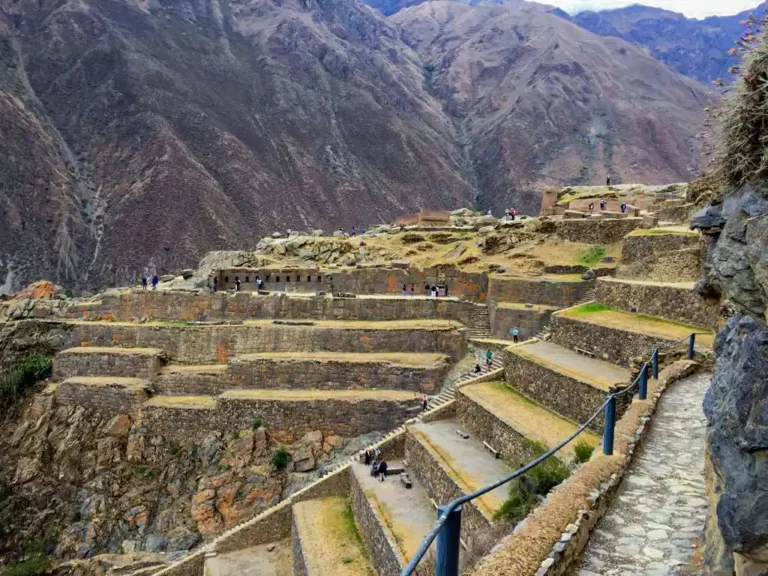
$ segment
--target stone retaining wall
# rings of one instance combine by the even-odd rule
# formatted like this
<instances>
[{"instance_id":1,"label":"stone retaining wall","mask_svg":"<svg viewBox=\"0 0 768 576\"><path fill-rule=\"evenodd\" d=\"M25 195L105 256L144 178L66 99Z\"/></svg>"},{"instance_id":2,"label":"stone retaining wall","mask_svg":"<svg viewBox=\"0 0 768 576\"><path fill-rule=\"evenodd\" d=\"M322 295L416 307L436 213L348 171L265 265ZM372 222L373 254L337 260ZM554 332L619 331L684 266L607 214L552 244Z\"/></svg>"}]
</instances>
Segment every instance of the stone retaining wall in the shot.
<instances>
[{"instance_id":1,"label":"stone retaining wall","mask_svg":"<svg viewBox=\"0 0 768 576\"><path fill-rule=\"evenodd\" d=\"M231 371L234 382L234 388L259 388L348 389L358 388L373 389L408 390L433 394L438 391L450 367L447 356L444 361L428 367L412 367L399 365L383 361L373 361L366 362L335 360L317 360L297 357L280 359L268 358L238 358L231 363Z\"/></svg>"},{"instance_id":2,"label":"stone retaining wall","mask_svg":"<svg viewBox=\"0 0 768 576\"><path fill-rule=\"evenodd\" d=\"M700 272L702 256L704 252L698 248L699 247L652 254L626 264L622 263L616 268L616 278L646 280L660 282L697 282Z\"/></svg>"},{"instance_id":3,"label":"stone retaining wall","mask_svg":"<svg viewBox=\"0 0 768 576\"><path fill-rule=\"evenodd\" d=\"M594 288L594 281L574 280L568 280L516 278L497 276L490 276L488 301L499 302L516 302L550 306L557 308L564 308L569 307L584 297L590 289Z\"/></svg>"},{"instance_id":4,"label":"stone retaining wall","mask_svg":"<svg viewBox=\"0 0 768 576\"><path fill-rule=\"evenodd\" d=\"M374 431L384 432L397 428L420 411L420 399L416 396L409 400L381 399L372 398L348 400L344 399L320 398L316 400L264 399L235 398L223 396L207 407L199 408L189 407L179 404L145 404L140 411L143 424L154 433L183 444L202 440L212 430L232 432L251 427L256 419L268 424L271 432L279 433L284 439L299 438L308 432L316 430L350 438Z\"/></svg>"},{"instance_id":5,"label":"stone retaining wall","mask_svg":"<svg viewBox=\"0 0 768 576\"><path fill-rule=\"evenodd\" d=\"M120 414L128 414L135 418L139 413L141 405L147 400L148 394L140 384L128 384L120 382L107 382L97 385L79 382L75 378L57 384L54 393L55 400L58 405L81 406L94 411L105 417L110 417Z\"/></svg>"},{"instance_id":6,"label":"stone retaining wall","mask_svg":"<svg viewBox=\"0 0 768 576\"><path fill-rule=\"evenodd\" d=\"M352 507L355 521L378 574L390 576L396 576L407 563L407 559L401 553L399 547L390 532L385 528L386 523L366 495L353 472L351 478L351 493Z\"/></svg>"},{"instance_id":7,"label":"stone retaining wall","mask_svg":"<svg viewBox=\"0 0 768 576\"><path fill-rule=\"evenodd\" d=\"M498 451L501 458L514 468L518 467L534 459L540 455L531 441L494 415L494 414L459 391L456 397L458 416L463 428Z\"/></svg>"},{"instance_id":8,"label":"stone retaining wall","mask_svg":"<svg viewBox=\"0 0 768 576\"><path fill-rule=\"evenodd\" d=\"M235 387L229 371L212 370L197 372L164 372L150 379L152 388L155 394L164 395L195 396L215 396Z\"/></svg>"},{"instance_id":9,"label":"stone retaining wall","mask_svg":"<svg viewBox=\"0 0 768 576\"><path fill-rule=\"evenodd\" d=\"M513 308L491 305L489 308L491 333L494 338L503 338L508 339L512 338L510 331L516 327L519 331L519 342L535 337L548 325L552 313L558 309L552 306L542 307L542 306L527 308Z\"/></svg>"},{"instance_id":10,"label":"stone retaining wall","mask_svg":"<svg viewBox=\"0 0 768 576\"><path fill-rule=\"evenodd\" d=\"M108 351L89 353L73 352L69 354L65 351L57 355L53 361L53 379L60 380L74 376L111 376L135 378L144 378L156 375L160 370L162 364L159 354L128 354Z\"/></svg>"},{"instance_id":11,"label":"stone retaining wall","mask_svg":"<svg viewBox=\"0 0 768 576\"><path fill-rule=\"evenodd\" d=\"M578 349L584 350L594 354L596 358L627 367L631 358L642 356L647 358L653 349L664 342L671 342L672 340L605 326L564 316L554 313L551 319L551 341L555 343L573 350Z\"/></svg>"},{"instance_id":12,"label":"stone retaining wall","mask_svg":"<svg viewBox=\"0 0 768 576\"><path fill-rule=\"evenodd\" d=\"M525 357L512 354L506 368L506 380L511 386L538 403L563 416L577 423L585 422L605 401L607 392L559 372L552 368L535 362ZM605 421L602 415L593 422L590 428L599 433ZM617 403L617 412L621 413L622 407L626 407L627 401Z\"/></svg>"},{"instance_id":13,"label":"stone retaining wall","mask_svg":"<svg viewBox=\"0 0 768 576\"><path fill-rule=\"evenodd\" d=\"M600 278L597 283L596 300L611 307L630 312L636 312L666 318L672 321L687 323L708 328L716 328L719 317L719 302L706 300L700 296L691 288L669 285L632 283Z\"/></svg>"},{"instance_id":14,"label":"stone retaining wall","mask_svg":"<svg viewBox=\"0 0 768 576\"><path fill-rule=\"evenodd\" d=\"M622 250L621 264L628 264L646 258L650 255L689 248L701 248L702 238L696 233L687 234L631 234L624 239Z\"/></svg>"},{"instance_id":15,"label":"stone retaining wall","mask_svg":"<svg viewBox=\"0 0 768 576\"><path fill-rule=\"evenodd\" d=\"M293 565L293 576L310 576L307 567L307 563L305 559L300 536L294 515L292 515L291 524L291 542ZM317 574L313 576L321 576L323 575Z\"/></svg>"},{"instance_id":16,"label":"stone retaining wall","mask_svg":"<svg viewBox=\"0 0 768 576\"><path fill-rule=\"evenodd\" d=\"M467 329L443 328L389 330L372 328L354 329L268 324L218 325L209 326L129 325L102 323L81 323L65 326L69 331L69 340L65 347L92 346L152 347L164 349L170 361L194 364L224 363L237 355L261 352L309 352L320 351L343 352L432 352L446 354L456 361L465 355L467 344Z\"/></svg>"},{"instance_id":17,"label":"stone retaining wall","mask_svg":"<svg viewBox=\"0 0 768 576\"><path fill-rule=\"evenodd\" d=\"M556 222L556 234L567 241L596 245L605 244L612 244L620 241L628 234L643 224L643 218L630 217L632 218L608 219L569 219Z\"/></svg>"},{"instance_id":18,"label":"stone retaining wall","mask_svg":"<svg viewBox=\"0 0 768 576\"><path fill-rule=\"evenodd\" d=\"M75 303L62 312L66 317L78 319L96 319L108 316L118 321L137 321L144 318L171 321L198 321L272 319L359 320L453 319L468 325L474 304L451 298L335 298L329 295L307 296L280 294L260 295L244 292L237 294L221 292L212 295L204 292L172 291L130 291L112 295L104 295L100 301Z\"/></svg>"},{"instance_id":19,"label":"stone retaining wall","mask_svg":"<svg viewBox=\"0 0 768 576\"><path fill-rule=\"evenodd\" d=\"M449 474L435 459L422 443L409 432L406 437L405 444L405 454L411 471L416 479L424 488L429 497L439 503L447 503L465 494ZM473 533L489 528L491 523L478 508L474 502L470 501L462 506L462 518L461 533L465 542L470 542Z\"/></svg>"}]
</instances>

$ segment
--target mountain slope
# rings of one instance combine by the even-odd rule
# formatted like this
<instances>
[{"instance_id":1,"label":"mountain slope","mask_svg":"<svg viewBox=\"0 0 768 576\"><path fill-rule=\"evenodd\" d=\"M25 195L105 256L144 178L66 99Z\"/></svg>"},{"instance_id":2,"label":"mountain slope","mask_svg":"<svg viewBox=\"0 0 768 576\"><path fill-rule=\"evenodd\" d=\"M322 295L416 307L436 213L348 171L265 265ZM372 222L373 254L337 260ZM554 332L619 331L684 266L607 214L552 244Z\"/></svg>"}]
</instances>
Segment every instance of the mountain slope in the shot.
<instances>
[{"instance_id":1,"label":"mountain slope","mask_svg":"<svg viewBox=\"0 0 768 576\"><path fill-rule=\"evenodd\" d=\"M192 265L209 249L249 247L276 228L338 227L389 219L423 205L450 207L469 203L475 197L454 139L452 122L424 88L420 61L380 16L353 0L0 0L0 17L15 36L31 87L40 99L38 134L19 134L20 141L37 141L40 147L57 130L76 160L71 170L55 146L16 156L18 179L36 174L58 192L57 204L73 204L71 229L87 229L89 239L76 247L67 275L58 273L54 241L41 241L52 233L47 207L31 201L24 221L44 224L16 244L3 242L3 263L11 253L16 260L15 285L40 276L90 286L132 281L146 268L162 272ZM1 212L3 230L20 219L12 209ZM15 199L34 200L36 191L11 191ZM24 110L12 113L11 122L25 123ZM52 175L39 173L39 166L51 166ZM5 94L12 83L4 80L1 87Z\"/></svg>"},{"instance_id":2,"label":"mountain slope","mask_svg":"<svg viewBox=\"0 0 768 576\"><path fill-rule=\"evenodd\" d=\"M634 5L625 8L595 12L589 11L579 13L572 17L572 21L596 34L621 38L645 46L653 56L683 74L706 83L719 78L728 79L728 68L739 63L739 56L730 56L727 52L745 30L743 22L752 12L758 15L766 13L763 8L730 16L717 16L700 20L687 18L681 14L653 7Z\"/></svg>"},{"instance_id":3,"label":"mountain slope","mask_svg":"<svg viewBox=\"0 0 768 576\"><path fill-rule=\"evenodd\" d=\"M652 183L689 180L695 173L700 163L696 133L702 125L708 95L698 84L679 75L651 58L643 49L614 38L602 38L548 12L548 8L533 4L469 6L450 2L433 1L399 11L389 19L400 26L404 38L427 63L428 83L452 114L460 120L477 176L481 205L499 208L512 204L529 212L537 209L540 190L545 184L600 183L610 174L616 181L645 181Z\"/></svg>"}]
</instances>

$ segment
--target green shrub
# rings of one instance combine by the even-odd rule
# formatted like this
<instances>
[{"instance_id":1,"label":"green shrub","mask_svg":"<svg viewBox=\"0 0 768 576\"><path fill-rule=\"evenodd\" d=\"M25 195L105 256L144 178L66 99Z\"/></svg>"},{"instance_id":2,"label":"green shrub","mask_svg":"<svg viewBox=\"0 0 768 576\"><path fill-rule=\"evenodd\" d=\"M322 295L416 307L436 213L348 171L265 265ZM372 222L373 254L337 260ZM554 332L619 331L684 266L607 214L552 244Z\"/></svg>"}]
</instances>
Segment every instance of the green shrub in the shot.
<instances>
[{"instance_id":1,"label":"green shrub","mask_svg":"<svg viewBox=\"0 0 768 576\"><path fill-rule=\"evenodd\" d=\"M277 451L273 453L271 460L274 467L278 469L282 469L286 468L290 460L290 456L285 447L281 446Z\"/></svg>"},{"instance_id":2,"label":"green shrub","mask_svg":"<svg viewBox=\"0 0 768 576\"><path fill-rule=\"evenodd\" d=\"M593 245L581 256L580 261L583 265L589 267L593 267L602 261L605 256L606 252L606 247L599 245Z\"/></svg>"},{"instance_id":3,"label":"green shrub","mask_svg":"<svg viewBox=\"0 0 768 576\"><path fill-rule=\"evenodd\" d=\"M575 459L577 463L583 463L587 462L591 458L594 448L584 441L580 441L574 445L574 451Z\"/></svg>"},{"instance_id":4,"label":"green shrub","mask_svg":"<svg viewBox=\"0 0 768 576\"><path fill-rule=\"evenodd\" d=\"M41 540L37 540L25 546L24 554L25 559L22 561L9 566L4 569L0 570L0 576L36 576L44 574L48 561L44 552L45 546Z\"/></svg>"},{"instance_id":5,"label":"green shrub","mask_svg":"<svg viewBox=\"0 0 768 576\"><path fill-rule=\"evenodd\" d=\"M51 374L52 362L51 357L39 355L35 355L30 357L10 371L0 374L0 407L4 411L15 404L31 386L37 382L46 378Z\"/></svg>"},{"instance_id":6,"label":"green shrub","mask_svg":"<svg viewBox=\"0 0 768 576\"><path fill-rule=\"evenodd\" d=\"M263 423L261 419L258 418L254 420L253 425L253 429L256 430L262 427L263 425Z\"/></svg>"},{"instance_id":7,"label":"green shrub","mask_svg":"<svg viewBox=\"0 0 768 576\"><path fill-rule=\"evenodd\" d=\"M168 450L171 455L173 456L177 455L180 451L180 447L172 443L171 442L168 446Z\"/></svg>"},{"instance_id":8,"label":"green shrub","mask_svg":"<svg viewBox=\"0 0 768 576\"><path fill-rule=\"evenodd\" d=\"M507 521L514 524L522 520L530 513L540 500L544 496L553 488L558 485L569 476L569 472L565 465L554 457L550 457L546 460L525 474L511 482L509 486L509 497L494 515L494 519Z\"/></svg>"}]
</instances>

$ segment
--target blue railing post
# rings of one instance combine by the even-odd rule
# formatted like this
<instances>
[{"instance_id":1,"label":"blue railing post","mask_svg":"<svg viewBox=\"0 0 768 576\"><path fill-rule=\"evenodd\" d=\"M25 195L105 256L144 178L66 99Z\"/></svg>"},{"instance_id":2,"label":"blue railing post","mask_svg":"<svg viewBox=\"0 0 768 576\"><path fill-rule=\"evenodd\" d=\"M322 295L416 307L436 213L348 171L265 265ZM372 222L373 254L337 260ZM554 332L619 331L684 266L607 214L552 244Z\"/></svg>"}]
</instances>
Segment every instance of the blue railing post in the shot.
<instances>
[{"instance_id":1,"label":"blue railing post","mask_svg":"<svg viewBox=\"0 0 768 576\"><path fill-rule=\"evenodd\" d=\"M689 337L688 346L688 353L687 357L689 360L694 358L694 354L695 338L696 334L692 333Z\"/></svg>"},{"instance_id":2,"label":"blue railing post","mask_svg":"<svg viewBox=\"0 0 768 576\"><path fill-rule=\"evenodd\" d=\"M654 379L658 379L659 365L659 354L658 349L654 349L652 356L653 376Z\"/></svg>"},{"instance_id":3,"label":"blue railing post","mask_svg":"<svg viewBox=\"0 0 768 576\"><path fill-rule=\"evenodd\" d=\"M436 576L459 576L459 570L460 535L461 519L461 508L460 506L450 512L446 522L440 531L437 537L436 550ZM447 508L442 506L438 508L438 519L444 514Z\"/></svg>"},{"instance_id":4,"label":"blue railing post","mask_svg":"<svg viewBox=\"0 0 768 576\"><path fill-rule=\"evenodd\" d=\"M605 409L605 418L603 438L603 453L609 456L613 454L614 434L616 415L616 397L611 395Z\"/></svg>"},{"instance_id":5,"label":"blue railing post","mask_svg":"<svg viewBox=\"0 0 768 576\"><path fill-rule=\"evenodd\" d=\"M648 365L646 362L642 367L640 372L639 379L638 396L639 400L647 400L648 378Z\"/></svg>"}]
</instances>

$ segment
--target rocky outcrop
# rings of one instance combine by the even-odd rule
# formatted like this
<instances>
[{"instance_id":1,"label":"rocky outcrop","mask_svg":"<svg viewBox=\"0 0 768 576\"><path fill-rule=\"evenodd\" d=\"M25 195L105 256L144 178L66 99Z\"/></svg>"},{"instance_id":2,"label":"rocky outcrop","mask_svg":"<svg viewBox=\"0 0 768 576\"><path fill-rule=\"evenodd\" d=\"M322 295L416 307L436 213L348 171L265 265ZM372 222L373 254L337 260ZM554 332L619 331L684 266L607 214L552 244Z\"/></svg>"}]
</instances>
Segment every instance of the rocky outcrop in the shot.
<instances>
[{"instance_id":1,"label":"rocky outcrop","mask_svg":"<svg viewBox=\"0 0 768 576\"><path fill-rule=\"evenodd\" d=\"M711 236L707 259L698 288L703 292L720 294L730 302L736 313L719 332L715 347L717 359L715 375L704 405L708 423L708 494L710 502L710 518L707 525L707 574L719 575L756 576L768 573L768 379L768 329L765 322L768 303L768 187L745 187L727 195L722 203L707 207L693 218L692 226Z\"/></svg>"}]
</instances>

